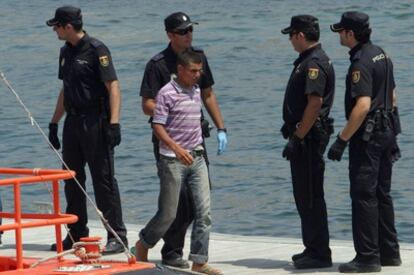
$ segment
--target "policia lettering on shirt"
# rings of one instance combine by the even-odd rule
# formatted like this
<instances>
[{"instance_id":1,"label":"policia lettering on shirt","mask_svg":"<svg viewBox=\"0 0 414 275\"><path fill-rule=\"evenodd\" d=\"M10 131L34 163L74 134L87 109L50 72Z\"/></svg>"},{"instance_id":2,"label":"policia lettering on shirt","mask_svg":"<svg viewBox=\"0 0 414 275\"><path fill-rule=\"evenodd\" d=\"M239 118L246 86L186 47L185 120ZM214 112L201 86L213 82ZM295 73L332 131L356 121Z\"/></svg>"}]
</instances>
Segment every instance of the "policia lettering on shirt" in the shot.
<instances>
[{"instance_id":1,"label":"policia lettering on shirt","mask_svg":"<svg viewBox=\"0 0 414 275\"><path fill-rule=\"evenodd\" d=\"M109 230L104 253L108 254L122 252L127 245L126 229L122 217L121 201L117 182L114 176L114 147L120 144L121 138L119 119L120 113L120 91L117 77L108 48L100 41L91 37L82 30L82 17L80 8L65 6L57 9L54 18L47 21L47 26L52 26L59 39L66 41L65 45L61 48L59 60L59 77L63 82L63 86L60 92L53 117L49 126L49 140L56 150L60 148L60 144L58 136L58 123L66 112L63 130L63 159L70 169L74 170L78 181L85 190L85 165L88 164L91 173L97 206L102 212L109 224L123 241L123 246ZM66 213L76 214L80 220L74 224L69 224L69 234L63 241L64 250L71 249L73 241L77 242L81 237L88 236L86 199L74 179L65 180L65 194L67 202ZM56 250L55 243L50 249Z\"/></svg>"},{"instance_id":2,"label":"policia lettering on shirt","mask_svg":"<svg viewBox=\"0 0 414 275\"><path fill-rule=\"evenodd\" d=\"M331 30L339 33L340 44L351 49L349 53L351 62L346 79L345 106L346 125L338 135L337 139L328 152L328 158L340 161L345 148L349 141L349 165L350 191L352 202L352 229L356 256L351 262L339 265L339 271L344 273L377 272L381 270L381 266L396 266L401 264L400 252L395 225L393 203L390 195L392 167L392 157L396 143L396 134L400 131L393 114L395 107L395 85L392 61L381 48L371 43L370 38L369 16L361 12L344 12L339 23L331 25Z\"/></svg>"},{"instance_id":3,"label":"policia lettering on shirt","mask_svg":"<svg viewBox=\"0 0 414 275\"><path fill-rule=\"evenodd\" d=\"M293 192L297 209L301 218L302 238L305 249L302 253L293 255L292 259L295 267L299 269L328 267L332 265L326 207L324 196L323 185L325 165L323 155L332 132L332 120L328 118L334 96L335 78L334 69L329 58L323 50L319 40L319 25L316 17L309 15L292 16L290 27L281 30L283 34L289 34L292 46L299 53L299 57L295 60L293 69L286 89L283 106L283 116L284 124L281 130L284 137L289 139L283 151L283 156L290 161L290 165L292 177Z\"/></svg>"}]
</instances>

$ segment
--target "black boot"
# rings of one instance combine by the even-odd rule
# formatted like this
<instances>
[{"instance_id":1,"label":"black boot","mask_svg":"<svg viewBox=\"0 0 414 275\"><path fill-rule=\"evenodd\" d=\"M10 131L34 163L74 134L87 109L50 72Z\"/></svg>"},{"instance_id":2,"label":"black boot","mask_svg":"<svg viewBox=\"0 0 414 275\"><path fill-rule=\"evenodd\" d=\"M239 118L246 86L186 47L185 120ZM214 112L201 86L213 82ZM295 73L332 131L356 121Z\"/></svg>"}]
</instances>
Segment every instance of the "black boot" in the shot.
<instances>
[{"instance_id":1,"label":"black boot","mask_svg":"<svg viewBox=\"0 0 414 275\"><path fill-rule=\"evenodd\" d=\"M379 264L373 263L367 264L369 263L364 263L358 262L355 259L348 263L340 264L338 268L339 272L344 273L363 273L380 272L381 270L381 265Z\"/></svg>"},{"instance_id":2,"label":"black boot","mask_svg":"<svg viewBox=\"0 0 414 275\"><path fill-rule=\"evenodd\" d=\"M124 245L123 245L116 240L118 239L112 238L114 239L109 239L102 253L104 255L109 255L114 254L121 253L125 251L124 244L128 249L128 242L125 238L125 240L123 240Z\"/></svg>"},{"instance_id":3,"label":"black boot","mask_svg":"<svg viewBox=\"0 0 414 275\"><path fill-rule=\"evenodd\" d=\"M324 268L331 267L332 265L332 261L329 257L329 259L322 259L314 258L306 255L301 258L297 259L299 260L294 261L294 266L298 269L305 269L320 268Z\"/></svg>"},{"instance_id":4,"label":"black boot","mask_svg":"<svg viewBox=\"0 0 414 275\"><path fill-rule=\"evenodd\" d=\"M73 244L75 242L78 242L80 238L75 236L71 236L74 238L74 242L72 240L68 234L65 239L62 242L64 252L65 251L71 249ZM54 244L52 244L50 248L51 251L57 251L57 248L56 243Z\"/></svg>"}]
</instances>

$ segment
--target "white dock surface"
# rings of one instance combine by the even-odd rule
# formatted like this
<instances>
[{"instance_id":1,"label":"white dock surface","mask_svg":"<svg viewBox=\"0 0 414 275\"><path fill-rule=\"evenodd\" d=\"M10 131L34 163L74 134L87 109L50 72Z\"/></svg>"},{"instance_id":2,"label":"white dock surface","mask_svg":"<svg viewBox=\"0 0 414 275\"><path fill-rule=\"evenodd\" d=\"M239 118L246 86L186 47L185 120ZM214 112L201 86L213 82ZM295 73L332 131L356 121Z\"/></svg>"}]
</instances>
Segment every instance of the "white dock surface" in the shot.
<instances>
[{"instance_id":1,"label":"white dock surface","mask_svg":"<svg viewBox=\"0 0 414 275\"><path fill-rule=\"evenodd\" d=\"M355 255L352 242L331 240L331 246L334 265L330 268L297 270L292 266L291 255L302 251L303 247L300 239L293 239L270 237L246 236L212 233L210 243L210 264L223 270L224 274L325 274L339 274L337 270L339 264L350 261ZM50 244L54 242L54 227L42 227L34 229L27 229L23 231L24 251L24 256L41 257L51 256L55 253L49 251ZM381 274L405 275L414 274L414 244L401 244L401 250L403 265L399 267L383 267ZM7 231L3 236L3 245L0 249L0 255L14 255L14 235L13 231ZM106 243L106 232L98 221L93 221L89 223L90 236L101 236ZM138 232L142 226L127 224L130 247L137 241ZM162 244L162 240L149 252L149 260L159 264L161 259L160 251ZM114 259L121 260L126 259L124 254L118 254L113 256L106 256L105 259ZM188 255L190 241L187 236L185 251L185 255ZM63 236L67 235L64 230Z\"/></svg>"}]
</instances>

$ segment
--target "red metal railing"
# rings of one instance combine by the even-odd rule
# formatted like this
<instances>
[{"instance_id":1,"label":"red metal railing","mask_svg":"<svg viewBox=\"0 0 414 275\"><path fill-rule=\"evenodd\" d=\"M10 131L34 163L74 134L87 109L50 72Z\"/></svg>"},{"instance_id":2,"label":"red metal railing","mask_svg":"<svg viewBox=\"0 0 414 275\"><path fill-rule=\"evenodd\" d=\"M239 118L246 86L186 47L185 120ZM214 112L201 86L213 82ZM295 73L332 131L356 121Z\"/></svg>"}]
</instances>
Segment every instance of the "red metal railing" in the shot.
<instances>
[{"instance_id":1,"label":"red metal railing","mask_svg":"<svg viewBox=\"0 0 414 275\"><path fill-rule=\"evenodd\" d=\"M57 250L57 254L63 251L62 243L61 224L74 223L78 220L77 215L65 214L60 213L59 192L59 180L68 179L74 177L75 173L73 171L52 169L43 169L37 168L33 169L11 168L0 168L0 175L9 175L9 177L4 179L0 179L0 186L13 186L14 192L14 212L0 212L0 217L14 219L14 223L0 225L0 231L15 230L16 252L16 269L23 269L23 256L22 233L22 228L29 228L54 225L56 238ZM22 213L21 204L21 185L42 183L44 182L51 182L53 195L53 213L49 214L45 213ZM29 219L29 221L22 222L23 219Z\"/></svg>"}]
</instances>

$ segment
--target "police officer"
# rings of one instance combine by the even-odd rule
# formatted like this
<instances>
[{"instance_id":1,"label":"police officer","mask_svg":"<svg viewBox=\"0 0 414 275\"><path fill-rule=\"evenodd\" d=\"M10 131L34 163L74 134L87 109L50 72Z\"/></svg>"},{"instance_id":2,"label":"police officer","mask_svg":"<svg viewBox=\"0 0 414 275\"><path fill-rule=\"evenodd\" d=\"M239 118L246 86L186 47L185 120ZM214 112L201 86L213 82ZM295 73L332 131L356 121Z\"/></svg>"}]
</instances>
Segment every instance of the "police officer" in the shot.
<instances>
[{"instance_id":1,"label":"police officer","mask_svg":"<svg viewBox=\"0 0 414 275\"><path fill-rule=\"evenodd\" d=\"M325 165L323 155L329 141L329 137L332 132L332 121L328 116L333 103L335 80L334 68L329 58L323 50L319 41L320 31L317 17L309 15L298 15L292 17L290 26L282 30L282 34L289 34L290 40L294 50L299 53L299 57L295 60L293 69L287 85L283 106L283 116L284 124L282 128L283 137L290 138L283 151L283 157L290 161L294 196L297 209L301 220L302 238L305 248L303 252L292 256L294 266L298 269L332 267L331 252L329 245L329 234L327 220L327 212L324 197L323 184Z\"/></svg>"},{"instance_id":2,"label":"police officer","mask_svg":"<svg viewBox=\"0 0 414 275\"><path fill-rule=\"evenodd\" d=\"M82 28L82 17L80 8L69 6L63 6L56 10L55 17L47 21L47 25L52 27L60 40L66 41L65 45L61 48L59 60L59 77L63 82L52 119L49 126L49 140L56 149L60 149L60 144L57 134L59 121L66 112L63 133L63 159L70 169L76 171L76 178L85 190L85 165L88 164L92 179L97 206L102 212L104 217L127 246L126 230L122 217L120 197L117 181L114 176L114 147L120 144L121 138L119 119L121 98L119 85L109 50L102 42L89 36ZM72 247L72 243L78 241L81 237L88 236L86 198L75 181L71 179L65 181L65 194L67 202L67 213L76 214L80 220L74 224L68 225L70 232L63 242L63 248L66 250ZM124 248L116 239L109 230L105 250L106 254L123 252ZM50 249L56 250L55 243Z\"/></svg>"},{"instance_id":3,"label":"police officer","mask_svg":"<svg viewBox=\"0 0 414 275\"><path fill-rule=\"evenodd\" d=\"M339 271L345 273L379 272L382 266L397 266L401 264L397 234L394 222L394 212L392 199L390 195L392 167L392 152L395 142L394 126L392 122L391 115L395 85L393 73L393 65L390 59L381 48L371 43L370 39L371 31L368 14L351 11L343 14L339 23L331 25L331 31L339 33L340 44L351 49L349 53L351 62L346 79L345 106L345 113L347 122L328 152L328 159L340 161L344 150L349 141L349 165L350 193L352 201L352 224L354 244L356 256L352 261L339 266Z\"/></svg>"},{"instance_id":4,"label":"police officer","mask_svg":"<svg viewBox=\"0 0 414 275\"><path fill-rule=\"evenodd\" d=\"M164 23L168 38L170 41L168 47L156 55L147 63L141 85L140 95L142 98L142 109L145 114L152 117L155 104L155 98L159 90L173 78L177 75L177 54L189 48L202 56L203 72L202 76L199 82L203 103L214 122L217 128L218 150L218 154L224 153L227 142L227 137L223 119L213 89L214 80L206 57L203 50L192 46L193 26L199 23L191 21L189 16L182 12L175 12L165 18ZM176 219L164 236L164 245L162 249L162 261L164 264L182 268L189 268L188 262L182 258L185 234L188 227L191 223L193 219L192 204L189 200L190 198L185 185L183 183ZM153 134L154 154L157 161L159 159L158 140ZM205 120L202 122L203 128L203 137L209 136L209 127Z\"/></svg>"}]
</instances>

